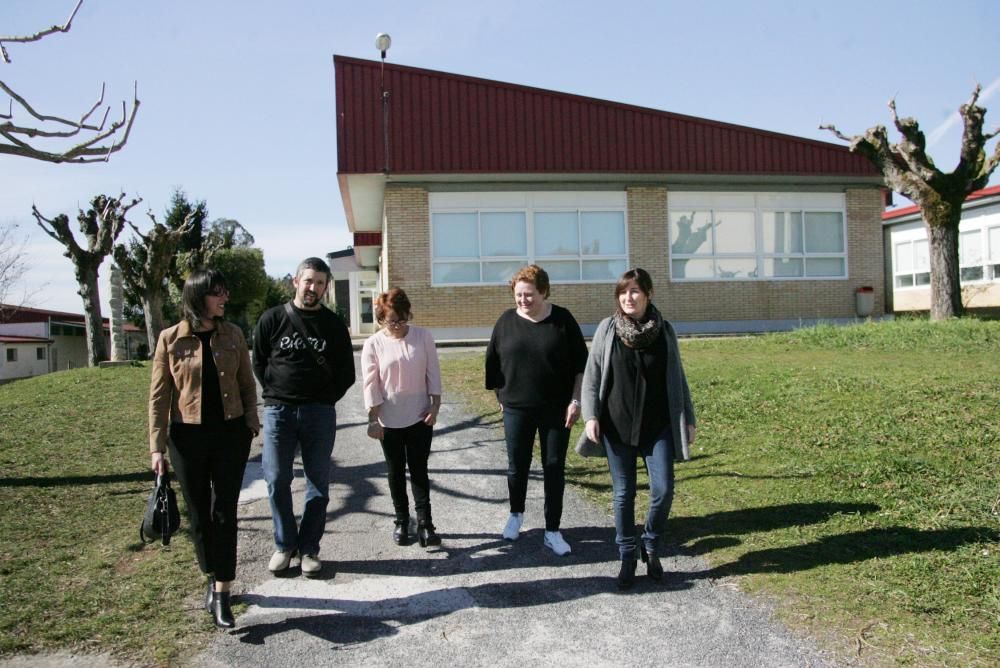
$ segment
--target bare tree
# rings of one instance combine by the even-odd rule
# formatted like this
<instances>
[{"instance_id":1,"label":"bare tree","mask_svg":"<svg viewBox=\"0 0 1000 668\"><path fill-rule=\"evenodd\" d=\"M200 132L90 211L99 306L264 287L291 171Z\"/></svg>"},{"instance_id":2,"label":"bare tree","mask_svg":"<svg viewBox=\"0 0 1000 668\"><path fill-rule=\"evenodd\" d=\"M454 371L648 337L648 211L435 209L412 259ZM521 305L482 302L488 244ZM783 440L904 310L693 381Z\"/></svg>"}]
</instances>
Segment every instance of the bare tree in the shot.
<instances>
[{"instance_id":1,"label":"bare tree","mask_svg":"<svg viewBox=\"0 0 1000 668\"><path fill-rule=\"evenodd\" d=\"M12 304L8 304L8 298L13 288L23 276L27 269L25 261L25 240L17 236L17 224L0 224L0 322L8 315L7 308L14 310L21 306L27 294Z\"/></svg>"},{"instance_id":2,"label":"bare tree","mask_svg":"<svg viewBox=\"0 0 1000 668\"><path fill-rule=\"evenodd\" d=\"M92 199L90 208L85 212L81 209L77 217L80 229L87 241L86 250L79 245L69 227L68 215L61 214L51 219L44 217L33 204L32 213L41 229L66 248L64 255L73 262L80 295L83 301L89 365L94 366L107 358L103 329L98 283L99 270L104 258L112 252L114 243L127 222L125 216L129 210L140 202L142 198L135 198L128 204L123 203L126 196L124 192L117 197L98 195Z\"/></svg>"},{"instance_id":3,"label":"bare tree","mask_svg":"<svg viewBox=\"0 0 1000 668\"><path fill-rule=\"evenodd\" d=\"M134 224L128 223L140 240L132 241L129 245L119 244L114 249L114 260L122 270L124 280L141 301L145 322L149 351L154 351L159 334L164 327L163 318L163 309L167 291L168 280L180 240L193 228L196 212L189 213L181 227L172 229L158 222L150 210L147 214L152 221L152 227L149 233L144 235Z\"/></svg>"},{"instance_id":4,"label":"bare tree","mask_svg":"<svg viewBox=\"0 0 1000 668\"><path fill-rule=\"evenodd\" d=\"M977 84L969 101L958 109L964 125L959 162L950 174L940 171L926 152L926 137L914 118L898 118L894 99L889 104L892 120L902 139L898 144L890 143L885 126L879 125L869 128L863 135L845 136L832 125L820 126L850 144L850 150L865 156L881 171L887 186L912 200L919 206L929 238L931 282L931 320L941 320L962 315L963 309L959 266L958 233L963 203L969 194L986 186L1000 159L1000 144L994 147L993 154L987 157L986 145L1000 130L984 133L983 128L986 109L976 104L982 87Z\"/></svg>"},{"instance_id":5,"label":"bare tree","mask_svg":"<svg viewBox=\"0 0 1000 668\"><path fill-rule=\"evenodd\" d=\"M81 163L106 161L126 144L140 104L135 83L131 111L126 110L126 102L122 100L121 117L109 123L110 105L104 107L105 87L102 83L99 99L76 120L40 113L22 96L0 79L0 88L9 98L8 113L0 113L0 153L57 163ZM5 44L33 42L58 32L66 33L70 30L72 21L83 2L79 0L68 18L62 25L56 25L31 35L0 37L0 60L7 64L11 62ZM33 119L26 126L14 120L14 102ZM48 149L46 142L63 145L76 142L68 148ZM102 108L100 124L90 119Z\"/></svg>"}]
</instances>

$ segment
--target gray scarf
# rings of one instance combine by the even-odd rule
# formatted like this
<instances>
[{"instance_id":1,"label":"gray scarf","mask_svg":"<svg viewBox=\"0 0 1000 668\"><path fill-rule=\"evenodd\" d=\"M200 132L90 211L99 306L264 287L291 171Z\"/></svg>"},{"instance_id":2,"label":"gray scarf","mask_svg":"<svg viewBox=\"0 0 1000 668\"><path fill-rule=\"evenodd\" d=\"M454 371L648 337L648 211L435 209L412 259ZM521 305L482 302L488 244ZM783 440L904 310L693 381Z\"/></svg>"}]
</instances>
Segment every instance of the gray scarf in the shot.
<instances>
[{"instance_id":1,"label":"gray scarf","mask_svg":"<svg viewBox=\"0 0 1000 668\"><path fill-rule=\"evenodd\" d=\"M634 349L644 349L652 343L659 336L663 323L661 314L652 303L649 303L646 313L646 322L642 324L616 310L614 321L616 333L620 340L628 347Z\"/></svg>"}]
</instances>

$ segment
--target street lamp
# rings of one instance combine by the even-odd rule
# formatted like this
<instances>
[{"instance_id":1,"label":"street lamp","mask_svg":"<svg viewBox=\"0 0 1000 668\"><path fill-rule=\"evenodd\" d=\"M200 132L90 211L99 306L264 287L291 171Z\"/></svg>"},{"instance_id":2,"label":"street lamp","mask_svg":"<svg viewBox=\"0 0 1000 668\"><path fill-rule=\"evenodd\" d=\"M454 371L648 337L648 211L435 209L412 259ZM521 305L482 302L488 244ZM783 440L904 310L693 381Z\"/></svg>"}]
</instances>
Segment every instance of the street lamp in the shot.
<instances>
[{"instance_id":1,"label":"street lamp","mask_svg":"<svg viewBox=\"0 0 1000 668\"><path fill-rule=\"evenodd\" d=\"M384 79L384 66L386 54L391 45L391 37L385 33L378 33L375 39L375 47L380 53L381 57L380 80L380 88L383 108L382 123L384 146L384 174L389 175L389 125L388 121L389 105L389 92L385 90Z\"/></svg>"}]
</instances>

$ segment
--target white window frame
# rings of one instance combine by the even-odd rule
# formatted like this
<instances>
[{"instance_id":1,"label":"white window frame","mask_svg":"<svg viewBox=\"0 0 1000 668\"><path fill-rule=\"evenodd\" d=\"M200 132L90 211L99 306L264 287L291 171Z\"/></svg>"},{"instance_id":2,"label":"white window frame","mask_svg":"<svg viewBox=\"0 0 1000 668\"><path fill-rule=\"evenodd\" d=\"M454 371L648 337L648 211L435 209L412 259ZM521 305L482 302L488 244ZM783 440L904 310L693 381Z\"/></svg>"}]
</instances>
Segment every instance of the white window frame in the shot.
<instances>
[{"instance_id":1,"label":"white window frame","mask_svg":"<svg viewBox=\"0 0 1000 668\"><path fill-rule=\"evenodd\" d=\"M672 282L789 281L840 281L849 279L848 235L846 199L842 193L694 192L672 192L668 194L668 261ZM671 228L675 215L700 212L708 214L711 223L712 249L711 253L674 253ZM717 216L728 212L746 212L754 215L754 247L753 251L718 253L715 237ZM801 252L767 252L764 248L764 215L780 213L788 215L795 213L800 215L803 248ZM806 215L813 213L835 213L841 216L842 252L811 252L805 246ZM679 277L674 274L674 262L685 260L712 260L713 276ZM769 276L764 273L767 260L797 259L802 262L802 276ZM807 276L809 260L835 259L843 262L843 275ZM728 259L753 259L755 267L745 275L731 277L720 275L720 262Z\"/></svg>"},{"instance_id":2,"label":"white window frame","mask_svg":"<svg viewBox=\"0 0 1000 668\"><path fill-rule=\"evenodd\" d=\"M1000 224L995 223L996 217L990 218L971 218L963 221L959 230L959 268L961 285L980 285L1000 282L1000 248L993 247L1000 244ZM915 223L913 228L892 233L889 238L892 248L891 262L892 266L893 290L901 291L928 288L930 283L929 256L927 270L919 271L916 248L918 243L929 244L926 231ZM980 263L963 263L961 259L962 237L972 234L980 234ZM911 253L911 270L902 272L899 268L898 258L899 247L907 246ZM965 279L961 277L962 269L982 268L981 278ZM898 283L901 276L910 276L910 284L901 286ZM996 235L997 244L992 243L991 234ZM918 282L918 277L924 277L925 282Z\"/></svg>"},{"instance_id":3,"label":"white window frame","mask_svg":"<svg viewBox=\"0 0 1000 668\"><path fill-rule=\"evenodd\" d=\"M622 272L628 268L629 256L629 224L625 193L617 191L579 191L556 192L540 191L532 192L430 193L429 202L429 251L431 287L455 287L507 285L509 279L498 281L484 281L484 264L499 262L516 263L520 266L535 263L545 268L547 263L576 261L579 279L561 279L550 276L551 284L613 284L620 274L604 279L584 279L584 262L621 262ZM484 256L482 246L482 217L483 213L522 213L525 218L526 256ZM434 257L434 236L435 214L475 214L478 234L478 256L446 257ZM576 255L538 255L535 248L535 213L572 213L576 215L578 251ZM586 254L581 250L583 217L587 213L617 213L622 215L623 253ZM479 282L437 282L434 268L440 264L477 264L479 271Z\"/></svg>"},{"instance_id":4,"label":"white window frame","mask_svg":"<svg viewBox=\"0 0 1000 668\"><path fill-rule=\"evenodd\" d=\"M929 256L928 261L927 271L919 271L917 248L918 243L928 244L927 237L918 237L894 242L892 259L893 275L893 290L908 290L918 288L926 288L930 283ZM907 272L899 270L898 265L899 249L905 247L910 256L910 268ZM908 276L910 282L906 285L898 285L899 277ZM918 282L918 277L926 276L926 282Z\"/></svg>"}]
</instances>

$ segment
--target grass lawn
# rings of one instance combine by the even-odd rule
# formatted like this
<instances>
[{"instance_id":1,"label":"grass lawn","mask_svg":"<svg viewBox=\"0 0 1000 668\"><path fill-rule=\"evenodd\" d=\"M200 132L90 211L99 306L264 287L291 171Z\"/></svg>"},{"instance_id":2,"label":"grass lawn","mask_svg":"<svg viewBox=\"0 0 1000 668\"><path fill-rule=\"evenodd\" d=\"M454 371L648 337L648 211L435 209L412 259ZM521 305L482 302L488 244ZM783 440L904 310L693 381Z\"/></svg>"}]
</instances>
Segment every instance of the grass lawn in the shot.
<instances>
[{"instance_id":1,"label":"grass lawn","mask_svg":"<svg viewBox=\"0 0 1000 668\"><path fill-rule=\"evenodd\" d=\"M0 386L0 656L60 649L100 652L110 651L148 665L171 661L215 631L208 616L191 602L201 580L189 538L179 533L169 548L141 545L137 530L152 481L147 447L146 416L149 381L149 368L128 368L68 370Z\"/></svg>"},{"instance_id":2,"label":"grass lawn","mask_svg":"<svg viewBox=\"0 0 1000 668\"><path fill-rule=\"evenodd\" d=\"M694 460L679 466L677 493L670 526L672 549L705 556L711 567L700 576L732 583L774 599L781 618L844 653L874 664L1000 666L1000 362L1000 324L965 321L935 325L906 321L848 328L820 328L758 338L682 341L682 349L700 420ZM200 579L188 537L179 534L169 549L139 544L137 526L152 482L145 445L148 368L67 371L0 386L0 656L50 650L111 651L143 664L176 662L214 633L210 618L197 608ZM446 393L459 395L488 422L497 418L493 396L482 390L482 355L442 356ZM604 460L583 460L571 453L567 468L572 481L602 507L610 508L610 488Z\"/></svg>"},{"instance_id":3,"label":"grass lawn","mask_svg":"<svg viewBox=\"0 0 1000 668\"><path fill-rule=\"evenodd\" d=\"M963 321L939 324L901 321L844 328L824 327L756 338L681 341L682 353L700 421L693 460L677 467L677 489L668 538L675 550L705 556L711 567L702 577L736 582L742 589L773 598L779 617L843 654L875 664L981 666L1000 666L1000 367L1000 322ZM446 391L456 391L485 419L497 419L493 395L482 390L482 357L443 357ZM567 476L599 505L610 510L611 489L604 460L581 458L570 452ZM644 497L636 508L639 522L648 501Z\"/></svg>"}]
</instances>

